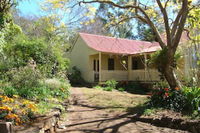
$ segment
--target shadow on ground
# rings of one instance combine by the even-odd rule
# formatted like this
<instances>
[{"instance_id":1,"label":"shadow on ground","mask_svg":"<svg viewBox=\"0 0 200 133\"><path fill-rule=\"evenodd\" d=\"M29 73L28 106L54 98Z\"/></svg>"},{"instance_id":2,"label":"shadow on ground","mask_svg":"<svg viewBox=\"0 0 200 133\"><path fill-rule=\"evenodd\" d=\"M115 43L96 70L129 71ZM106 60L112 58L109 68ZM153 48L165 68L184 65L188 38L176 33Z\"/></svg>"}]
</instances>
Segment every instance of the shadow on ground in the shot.
<instances>
[{"instance_id":1,"label":"shadow on ground","mask_svg":"<svg viewBox=\"0 0 200 133\"><path fill-rule=\"evenodd\" d=\"M140 118L140 117L144 112L146 108L147 107L139 105L135 107L128 108L126 113L114 115L110 115L104 116L94 117L89 120L85 119L85 121L82 121L67 125L67 129L61 132L73 132L77 131L87 133L106 133L104 132L114 133L121 132L118 130L122 127L127 126L126 129L123 129L123 132L128 132L128 128L129 130L131 129L130 126L135 126L137 130L136 129L135 132L150 132L151 132L156 129L150 128L151 124L155 126L162 127L169 127L169 125L165 123L158 121L154 122L153 119L145 118ZM121 107L111 107L113 106L105 107L95 106L82 103L77 103L75 106L83 107L87 109L78 112L90 111L88 112L103 110L108 109L112 109L119 108ZM138 122L147 123L147 125L141 125L141 127L137 124ZM175 127L171 127L174 129L179 129L181 128ZM95 128L90 128L90 126L92 126L95 125ZM130 124L134 124L135 125L130 125ZM75 127L76 128L71 128L71 127ZM75 112L77 111L73 111L71 112ZM184 128L184 130L188 130L186 129ZM171 130L173 129L168 129ZM133 132L134 131L130 131Z\"/></svg>"}]
</instances>

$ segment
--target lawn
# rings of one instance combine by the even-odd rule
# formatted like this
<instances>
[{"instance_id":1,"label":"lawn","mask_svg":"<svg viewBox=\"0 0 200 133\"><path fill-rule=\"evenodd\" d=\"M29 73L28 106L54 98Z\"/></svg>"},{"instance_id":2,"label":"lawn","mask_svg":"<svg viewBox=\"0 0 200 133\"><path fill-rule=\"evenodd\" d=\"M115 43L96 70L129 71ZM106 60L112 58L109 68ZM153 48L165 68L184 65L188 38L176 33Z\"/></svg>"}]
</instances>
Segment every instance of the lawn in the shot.
<instances>
[{"instance_id":1,"label":"lawn","mask_svg":"<svg viewBox=\"0 0 200 133\"><path fill-rule=\"evenodd\" d=\"M130 109L143 104L148 101L147 96L148 95L142 95L130 94L126 92L122 92L114 91L110 92L97 89L92 89L84 88L83 91L85 97L90 103L91 104L95 106L105 108L105 110L110 111L110 112L115 111L124 112Z\"/></svg>"}]
</instances>

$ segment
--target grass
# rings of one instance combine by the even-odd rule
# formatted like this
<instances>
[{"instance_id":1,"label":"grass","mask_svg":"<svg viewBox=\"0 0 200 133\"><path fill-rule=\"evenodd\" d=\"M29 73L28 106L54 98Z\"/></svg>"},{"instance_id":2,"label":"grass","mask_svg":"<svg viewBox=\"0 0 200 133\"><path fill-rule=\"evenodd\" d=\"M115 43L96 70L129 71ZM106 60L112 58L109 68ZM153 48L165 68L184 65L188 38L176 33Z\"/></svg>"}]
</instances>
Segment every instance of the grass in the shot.
<instances>
[{"instance_id":1,"label":"grass","mask_svg":"<svg viewBox=\"0 0 200 133\"><path fill-rule=\"evenodd\" d=\"M62 110L63 112L65 110L63 106L62 104L61 106L61 102L57 100L56 101L53 99L48 100L50 101L40 101L37 105L38 109L38 113L41 114L45 114L49 112L54 108L58 108Z\"/></svg>"},{"instance_id":2,"label":"grass","mask_svg":"<svg viewBox=\"0 0 200 133\"><path fill-rule=\"evenodd\" d=\"M132 108L145 103L148 99L147 100L147 96L141 95L130 94L125 92L121 92L115 91L109 92L98 89L87 89L86 87L83 91L84 94L90 103L95 106L104 108L108 111L118 111L123 112L127 111L130 108Z\"/></svg>"}]
</instances>

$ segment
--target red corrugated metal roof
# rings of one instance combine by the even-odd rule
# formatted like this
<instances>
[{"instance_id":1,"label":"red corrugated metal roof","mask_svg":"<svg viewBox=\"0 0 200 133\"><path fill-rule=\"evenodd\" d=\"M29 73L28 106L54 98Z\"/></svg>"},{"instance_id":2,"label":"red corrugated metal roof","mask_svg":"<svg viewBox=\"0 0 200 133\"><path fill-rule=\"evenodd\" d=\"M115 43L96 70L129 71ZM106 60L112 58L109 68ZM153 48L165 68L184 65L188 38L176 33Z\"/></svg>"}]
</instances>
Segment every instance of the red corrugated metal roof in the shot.
<instances>
[{"instance_id":1,"label":"red corrugated metal roof","mask_svg":"<svg viewBox=\"0 0 200 133\"><path fill-rule=\"evenodd\" d=\"M79 34L88 46L93 49L100 52L112 53L119 54L132 54L147 53L156 51L160 49L161 49L158 43L156 42L151 43L151 42L144 41L132 40L117 38L104 36L91 34L83 33L79 33Z\"/></svg>"}]
</instances>

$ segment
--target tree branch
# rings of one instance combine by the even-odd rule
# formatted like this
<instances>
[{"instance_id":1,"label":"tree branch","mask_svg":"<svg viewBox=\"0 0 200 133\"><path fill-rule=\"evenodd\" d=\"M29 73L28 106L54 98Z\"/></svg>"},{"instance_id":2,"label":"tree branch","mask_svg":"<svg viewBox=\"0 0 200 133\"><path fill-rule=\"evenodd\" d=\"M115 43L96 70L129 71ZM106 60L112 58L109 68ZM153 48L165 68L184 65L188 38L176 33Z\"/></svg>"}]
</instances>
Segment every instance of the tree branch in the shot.
<instances>
[{"instance_id":1,"label":"tree branch","mask_svg":"<svg viewBox=\"0 0 200 133\"><path fill-rule=\"evenodd\" d=\"M99 3L113 5L111 6L117 7L123 9L130 9L128 8L138 9L138 11L140 11L144 16L145 17L139 16L140 21L141 19L142 21L147 23L152 29L156 35L157 38L159 43L162 48L165 48L166 46L162 39L161 40L161 36L158 30L151 20L149 16L147 14L140 6L134 5L120 5L115 3L111 1L101 0L102 1L98 0L86 1L82 0L84 1L79 2L79 4L83 3L87 4L88 3Z\"/></svg>"},{"instance_id":2,"label":"tree branch","mask_svg":"<svg viewBox=\"0 0 200 133\"><path fill-rule=\"evenodd\" d=\"M174 36L177 30L178 26L179 23L183 12L183 8L182 7L178 14L176 18L172 27L171 34L172 38Z\"/></svg>"},{"instance_id":3,"label":"tree branch","mask_svg":"<svg viewBox=\"0 0 200 133\"><path fill-rule=\"evenodd\" d=\"M189 12L188 1L189 0L183 0L182 9L180 10L183 10L182 15L181 13L180 23L179 23L177 31L173 40L172 41L173 46L174 50L174 52L175 52L180 41L181 36L184 29L184 27L186 20L187 17Z\"/></svg>"},{"instance_id":4,"label":"tree branch","mask_svg":"<svg viewBox=\"0 0 200 133\"><path fill-rule=\"evenodd\" d=\"M167 38L167 45L171 47L172 46L171 37L170 29L168 17L166 10L162 5L161 1L160 0L156 0L159 7L163 15L163 16L165 27ZM165 4L166 7L167 5L168 0Z\"/></svg>"}]
</instances>

